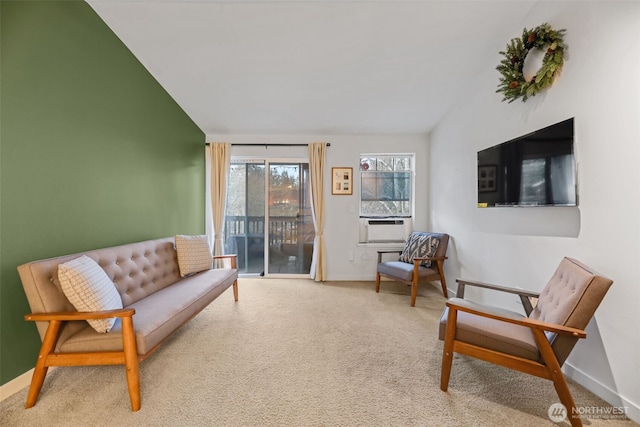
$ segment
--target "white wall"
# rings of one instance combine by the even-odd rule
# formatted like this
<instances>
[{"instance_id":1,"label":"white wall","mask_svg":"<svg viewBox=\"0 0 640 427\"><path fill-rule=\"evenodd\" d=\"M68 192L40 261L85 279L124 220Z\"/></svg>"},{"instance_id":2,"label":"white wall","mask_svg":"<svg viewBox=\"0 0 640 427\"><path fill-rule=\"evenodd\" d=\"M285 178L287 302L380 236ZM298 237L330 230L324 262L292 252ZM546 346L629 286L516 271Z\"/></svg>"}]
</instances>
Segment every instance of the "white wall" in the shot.
<instances>
[{"instance_id":1,"label":"white wall","mask_svg":"<svg viewBox=\"0 0 640 427\"><path fill-rule=\"evenodd\" d=\"M565 28L569 50L562 75L551 89L525 102L503 103L500 95L495 93L499 75L495 69L478 70L478 77L466 95L430 135L430 162L429 198L431 228L446 231L452 235L451 260L445 267L451 288L455 288L454 278L462 277L538 290L542 288L563 256L575 257L613 279L614 283L587 330L588 338L579 342L565 365L567 374L613 404L629 407L629 416L640 422L640 335L636 326L640 323L640 110L640 2L538 2L524 22L504 23L511 35L505 38L504 46L496 46L495 65L500 61L499 54L511 37L520 35L523 27L531 28L548 21L554 28ZM476 151L570 117L575 117L579 196L579 208L502 208L480 209L476 208ZM494 294L466 292L469 297L518 309L518 302L513 298L499 299Z\"/></svg>"},{"instance_id":2,"label":"white wall","mask_svg":"<svg viewBox=\"0 0 640 427\"><path fill-rule=\"evenodd\" d=\"M416 153L416 183L415 202L416 210L414 229L426 229L428 222L427 190L428 162L428 140L427 135L252 135L207 135L207 142L222 141L237 144L257 143L264 144L304 144L321 141L332 144L327 150L325 186L325 235L327 258L327 280L375 280L377 250L382 246L358 245L359 235L358 227L360 183L358 174L359 168L359 157L361 153ZM266 158L307 158L307 147L252 147L232 146L232 156L260 156ZM330 195L330 171L332 167L352 167L354 172L354 186L352 195ZM350 251L353 251L353 263L348 260Z\"/></svg>"}]
</instances>

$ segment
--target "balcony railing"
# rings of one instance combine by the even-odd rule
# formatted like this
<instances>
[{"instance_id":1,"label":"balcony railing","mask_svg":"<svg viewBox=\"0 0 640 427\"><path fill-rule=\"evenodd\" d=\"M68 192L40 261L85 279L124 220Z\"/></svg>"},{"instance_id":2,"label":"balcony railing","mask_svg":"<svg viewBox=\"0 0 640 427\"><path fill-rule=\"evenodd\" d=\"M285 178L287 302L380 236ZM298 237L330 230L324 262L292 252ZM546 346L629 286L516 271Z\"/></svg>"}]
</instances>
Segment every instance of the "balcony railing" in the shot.
<instances>
[{"instance_id":1,"label":"balcony railing","mask_svg":"<svg viewBox=\"0 0 640 427\"><path fill-rule=\"evenodd\" d=\"M313 241L313 225L303 217L282 216L272 217L269 219L268 232L269 246L284 244L308 243ZM265 217L256 216L227 216L225 219L225 241L229 241L232 236L250 238L264 238Z\"/></svg>"},{"instance_id":2,"label":"balcony railing","mask_svg":"<svg viewBox=\"0 0 640 427\"><path fill-rule=\"evenodd\" d=\"M269 257L269 271L282 273L287 271L280 263L284 262L290 265L292 258L297 270L288 272L308 273L315 232L310 216L272 216L269 221L267 233ZM265 218L256 216L226 216L225 221L225 253L237 253L239 270L252 273L263 271L265 252Z\"/></svg>"}]
</instances>

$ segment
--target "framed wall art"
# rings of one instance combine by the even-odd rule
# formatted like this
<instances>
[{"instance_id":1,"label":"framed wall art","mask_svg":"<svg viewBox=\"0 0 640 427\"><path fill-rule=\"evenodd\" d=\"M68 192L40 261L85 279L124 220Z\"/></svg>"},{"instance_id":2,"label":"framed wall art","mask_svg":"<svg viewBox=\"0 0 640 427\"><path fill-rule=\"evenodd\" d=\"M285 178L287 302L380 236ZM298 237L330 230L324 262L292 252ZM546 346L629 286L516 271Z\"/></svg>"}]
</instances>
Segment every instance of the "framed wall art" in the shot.
<instances>
[{"instance_id":1,"label":"framed wall art","mask_svg":"<svg viewBox=\"0 0 640 427\"><path fill-rule=\"evenodd\" d=\"M351 195L353 191L353 168L349 167L332 167L332 195Z\"/></svg>"}]
</instances>

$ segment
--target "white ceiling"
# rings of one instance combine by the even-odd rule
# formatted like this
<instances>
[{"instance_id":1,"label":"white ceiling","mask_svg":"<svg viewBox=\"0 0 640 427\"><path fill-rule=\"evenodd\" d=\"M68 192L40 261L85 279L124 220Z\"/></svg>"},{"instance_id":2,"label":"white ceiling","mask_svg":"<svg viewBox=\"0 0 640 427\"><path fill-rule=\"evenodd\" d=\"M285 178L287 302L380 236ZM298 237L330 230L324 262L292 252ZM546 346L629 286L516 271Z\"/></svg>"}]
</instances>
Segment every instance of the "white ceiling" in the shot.
<instances>
[{"instance_id":1,"label":"white ceiling","mask_svg":"<svg viewBox=\"0 0 640 427\"><path fill-rule=\"evenodd\" d=\"M473 81L475 75L495 67L507 42L521 32L520 24L533 5L534 1L301 1L87 0L90 5L201 129L206 134L365 134L428 133Z\"/></svg>"}]
</instances>

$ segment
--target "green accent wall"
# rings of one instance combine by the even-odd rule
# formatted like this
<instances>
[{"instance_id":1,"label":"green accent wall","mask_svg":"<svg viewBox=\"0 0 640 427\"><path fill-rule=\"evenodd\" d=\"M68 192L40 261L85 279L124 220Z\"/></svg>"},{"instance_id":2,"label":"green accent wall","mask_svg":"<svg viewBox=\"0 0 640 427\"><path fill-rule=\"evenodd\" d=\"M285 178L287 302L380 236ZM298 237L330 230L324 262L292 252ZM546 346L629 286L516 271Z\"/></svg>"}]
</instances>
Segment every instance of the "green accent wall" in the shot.
<instances>
[{"instance_id":1,"label":"green accent wall","mask_svg":"<svg viewBox=\"0 0 640 427\"><path fill-rule=\"evenodd\" d=\"M204 233L204 149L205 135L148 72L87 3L75 1L4 1L0 2L1 29L0 116L0 383L4 384L34 367L40 343L35 325L22 319L30 310L15 267L25 262L87 250L179 234Z\"/></svg>"}]
</instances>

